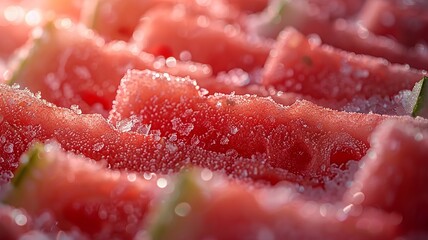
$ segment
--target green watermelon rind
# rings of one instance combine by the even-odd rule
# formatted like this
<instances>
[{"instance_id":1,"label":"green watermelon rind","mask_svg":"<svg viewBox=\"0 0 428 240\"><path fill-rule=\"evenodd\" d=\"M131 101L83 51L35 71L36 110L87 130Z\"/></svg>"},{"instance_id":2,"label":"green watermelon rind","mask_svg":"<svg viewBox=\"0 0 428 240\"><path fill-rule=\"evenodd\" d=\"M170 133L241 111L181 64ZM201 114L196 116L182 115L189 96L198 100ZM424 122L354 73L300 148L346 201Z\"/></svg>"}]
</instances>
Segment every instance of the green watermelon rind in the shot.
<instances>
[{"instance_id":1,"label":"green watermelon rind","mask_svg":"<svg viewBox=\"0 0 428 240\"><path fill-rule=\"evenodd\" d=\"M100 13L101 6L103 2L104 1L96 0L94 1L90 1L86 2L86 5L84 5L85 9L83 10L85 14L82 14L82 21L85 25L87 27L97 32L98 22L97 20Z\"/></svg>"},{"instance_id":2,"label":"green watermelon rind","mask_svg":"<svg viewBox=\"0 0 428 240\"><path fill-rule=\"evenodd\" d=\"M26 184L27 181L33 182L32 176L32 172L37 169L41 169L48 162L42 160L41 155L44 151L44 145L40 143L36 143L20 158L26 160L21 162L21 164L15 172L15 177L11 180L12 187L9 192L5 196L2 202L8 204L13 205L22 200L25 201L22 196L21 191L22 186Z\"/></svg>"},{"instance_id":3,"label":"green watermelon rind","mask_svg":"<svg viewBox=\"0 0 428 240\"><path fill-rule=\"evenodd\" d=\"M149 227L148 231L150 239L157 240L165 239L165 234L169 232L170 228L174 221L175 215L174 209L179 203L184 202L189 202L189 197L202 194L200 187L193 177L192 171L188 169L184 169L178 176L176 182L174 190L171 195L160 207L160 208L156 214L155 219Z\"/></svg>"},{"instance_id":4,"label":"green watermelon rind","mask_svg":"<svg viewBox=\"0 0 428 240\"><path fill-rule=\"evenodd\" d=\"M280 1L278 2L277 11L275 15L274 15L270 21L271 24L275 25L280 24L281 21L287 10L287 7L289 7L288 1Z\"/></svg>"},{"instance_id":5,"label":"green watermelon rind","mask_svg":"<svg viewBox=\"0 0 428 240\"><path fill-rule=\"evenodd\" d=\"M26 52L22 53L19 53L13 61L13 66L9 68L12 69L12 74L10 78L6 80L6 84L11 85L16 84L14 83L19 83L18 80L30 61L35 59L38 54L41 47L42 43L46 37L48 35L52 34L55 29L55 25L54 21L49 21L43 26L41 35L34 38L30 44L30 46L23 47L29 49L21 49Z\"/></svg>"},{"instance_id":6,"label":"green watermelon rind","mask_svg":"<svg viewBox=\"0 0 428 240\"><path fill-rule=\"evenodd\" d=\"M427 99L428 89L428 77L424 76L415 86L412 92L413 94L417 95L416 101L413 107L411 115L414 117L420 116L420 113L423 109L428 108L428 102L427 104L428 98ZM421 116L424 117L428 117L426 116ZM418 85L420 85L420 89L419 87Z\"/></svg>"}]
</instances>

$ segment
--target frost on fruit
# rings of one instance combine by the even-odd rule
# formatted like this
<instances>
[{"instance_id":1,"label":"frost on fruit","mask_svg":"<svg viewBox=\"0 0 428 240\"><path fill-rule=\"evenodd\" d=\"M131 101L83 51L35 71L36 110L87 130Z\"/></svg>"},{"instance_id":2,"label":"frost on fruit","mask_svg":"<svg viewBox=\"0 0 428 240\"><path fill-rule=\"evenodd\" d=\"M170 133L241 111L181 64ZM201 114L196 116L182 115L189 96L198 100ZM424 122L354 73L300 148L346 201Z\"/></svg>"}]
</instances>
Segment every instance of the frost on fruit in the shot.
<instances>
[{"instance_id":1,"label":"frost on fruit","mask_svg":"<svg viewBox=\"0 0 428 240\"><path fill-rule=\"evenodd\" d=\"M407 65L392 64L384 59L374 57L366 55L358 55L354 53L345 51L323 44L319 45L315 43L294 28L286 28L281 33L278 38L276 53L267 60L262 82L266 86L273 86L279 90L286 92L292 92L310 96L316 99L343 100L350 102L356 97L367 99L374 96L385 97L391 97L397 94L402 90L409 89L423 76L424 71L409 68ZM288 74L291 68L293 75Z\"/></svg>"},{"instance_id":2,"label":"frost on fruit","mask_svg":"<svg viewBox=\"0 0 428 240\"><path fill-rule=\"evenodd\" d=\"M299 101L287 107L275 103L272 99L246 95L225 94L203 95L199 93L199 88L194 81L146 70L142 71L134 70L128 72L122 81L109 120L113 124L120 124L131 117L137 117L140 121L133 125L130 131L136 131L141 127L150 125L150 133L157 141L163 138L170 139L165 148L171 153L175 151L175 147L186 146L194 146L231 157L236 156L247 158L264 159L264 165L268 168L299 174L315 176L329 170L331 164L344 165L351 160L358 160L365 155L368 145L367 138L374 127L386 117L372 114L362 115L340 112L324 109L306 101ZM253 175L244 163L240 172L241 176L245 177ZM355 128L348 125L351 118L357 118L366 123L353 122ZM320 118L317 115L330 117ZM336 123L331 126L331 120Z\"/></svg>"},{"instance_id":3,"label":"frost on fruit","mask_svg":"<svg viewBox=\"0 0 428 240\"><path fill-rule=\"evenodd\" d=\"M59 229L66 231L78 230L93 238L124 237L129 238L133 237L142 225L148 211L150 202L157 193L155 179L147 180L133 173L121 172L107 169L102 165L76 155L64 152L55 144L35 145L24 157L28 158L27 162L22 164L13 181L13 185L6 194L5 201L13 206L23 208L41 225L41 217L46 212L51 215ZM67 194L57 194L66 189Z\"/></svg>"},{"instance_id":4,"label":"frost on fruit","mask_svg":"<svg viewBox=\"0 0 428 240\"><path fill-rule=\"evenodd\" d=\"M402 227L404 231L416 231L426 229L426 225L428 214L427 210L428 202L427 198L428 194L425 185L428 180L426 158L428 155L428 135L426 122L406 121L408 122L388 121L380 126L371 137L371 151L362 159L360 168L356 174L354 181L345 195L345 202L365 207L375 207L393 213L398 213L402 219Z\"/></svg>"},{"instance_id":5,"label":"frost on fruit","mask_svg":"<svg viewBox=\"0 0 428 240\"><path fill-rule=\"evenodd\" d=\"M124 42L107 44L95 33L81 25L70 23L64 25L64 20L58 19L46 23L43 28L39 29L40 34L32 38L19 52L10 65L7 74L7 83L18 83L34 92L41 92L44 99L59 106L75 109L77 105L83 113L99 113L107 116L115 97L117 88L124 74L130 69L155 69L155 62L157 61L153 55L143 52L134 50L131 46ZM197 63L176 61L167 58L168 62L158 66L157 70L180 76L191 76L197 79L211 77L211 71L207 65ZM191 65L193 70L188 70Z\"/></svg>"}]
</instances>

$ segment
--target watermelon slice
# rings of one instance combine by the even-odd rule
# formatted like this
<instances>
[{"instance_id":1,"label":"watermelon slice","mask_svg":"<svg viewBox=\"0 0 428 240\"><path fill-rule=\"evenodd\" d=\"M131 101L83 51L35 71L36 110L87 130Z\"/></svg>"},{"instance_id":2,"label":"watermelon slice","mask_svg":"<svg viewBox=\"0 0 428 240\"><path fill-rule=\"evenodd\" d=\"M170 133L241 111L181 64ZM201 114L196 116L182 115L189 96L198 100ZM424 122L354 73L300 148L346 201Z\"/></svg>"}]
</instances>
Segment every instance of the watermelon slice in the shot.
<instances>
[{"instance_id":1,"label":"watermelon slice","mask_svg":"<svg viewBox=\"0 0 428 240\"><path fill-rule=\"evenodd\" d=\"M45 18L49 19L55 16L67 17L75 20L79 20L81 10L84 0L4 0L0 3L0 7L12 7L8 11L18 10L13 12L18 15L23 14L26 16L22 16L28 24L38 19L41 20ZM14 13L10 12L5 15L12 16ZM21 10L16 9L21 7Z\"/></svg>"},{"instance_id":2,"label":"watermelon slice","mask_svg":"<svg viewBox=\"0 0 428 240\"><path fill-rule=\"evenodd\" d=\"M121 40L128 41L131 37L140 20L150 8L161 6L174 6L177 11L185 9L201 14L208 15L213 18L232 22L239 17L239 12L227 4L222 0L212 0L207 3L195 0L150 0L146 1L132 0L123 1L115 0L94 0L92 1L88 1L84 8L83 22L89 27L93 29L108 41L115 40Z\"/></svg>"},{"instance_id":3,"label":"watermelon slice","mask_svg":"<svg viewBox=\"0 0 428 240\"><path fill-rule=\"evenodd\" d=\"M119 88L117 97L110 116L110 122L119 127L125 123L132 121L131 131L149 131L177 142L183 142L187 145L194 145L211 151L225 153L234 153L248 158L257 153L265 155L267 160L266 164L308 176L314 176L321 172L323 167L327 167L334 163L340 165L350 160L359 160L365 153L369 145L368 138L375 127L387 117L373 114L364 115L339 112L323 108L306 101L299 101L288 107L277 104L270 99L253 96L221 95L205 96L194 81L150 71L140 71L134 70L127 73Z\"/></svg>"},{"instance_id":4,"label":"watermelon slice","mask_svg":"<svg viewBox=\"0 0 428 240\"><path fill-rule=\"evenodd\" d=\"M131 121L123 121L118 125L118 129L114 128L100 115L79 114L72 110L58 107L39 99L28 91L18 90L5 85L0 85L0 131L2 135L0 139L0 174L2 182L7 182L14 176L13 171L18 167L20 155L25 152L34 140L43 142L53 139L60 143L65 150L86 156L97 161L101 160L107 162L109 167L116 169L124 169L141 172L146 171L150 172L165 173L175 172L186 166L191 165L203 167L224 172L230 176L251 181L256 181L275 184L281 181L288 181L306 184L313 184L307 180L294 175L281 166L267 164L265 156L253 156L246 158L237 156L234 152L220 153L207 151L195 146L187 145L174 141L174 138L163 139L158 133L153 132L148 136L148 129L141 128L139 133L131 132L133 125L138 123Z\"/></svg>"},{"instance_id":5,"label":"watermelon slice","mask_svg":"<svg viewBox=\"0 0 428 240\"><path fill-rule=\"evenodd\" d=\"M136 52L123 43L104 45L103 41L87 29L80 25L75 25L65 19L47 23L40 35L39 35L22 50L23 54L18 55L10 64L10 70L7 76L8 83L17 83L28 88L34 92L40 92L45 99L59 106L68 107L76 104L83 113L100 113L106 116L111 107L121 78L129 68L145 69L155 69L182 76L191 76L198 79L210 76L211 71L208 66L189 62L183 63L173 58L168 59L156 58L150 54Z\"/></svg>"},{"instance_id":6,"label":"watermelon slice","mask_svg":"<svg viewBox=\"0 0 428 240\"><path fill-rule=\"evenodd\" d=\"M343 207L339 204L323 204L301 200L291 191L284 187L261 190L241 183L226 181L217 176L208 179L203 171L195 171L182 174L171 197L154 213L148 229L149 238L158 240L169 239L274 239L393 239L395 235L395 229L398 223L397 216L373 209L365 209L360 212L349 207Z\"/></svg>"},{"instance_id":7,"label":"watermelon slice","mask_svg":"<svg viewBox=\"0 0 428 240\"><path fill-rule=\"evenodd\" d=\"M428 60L427 47L422 45L411 48L405 46L394 40L384 36L379 36L370 32L359 24L343 19L338 19L332 22L329 19L328 12L320 12L318 8L308 5L306 1L295 1L279 0L277 1L272 1L269 7L261 13L247 18L245 22L246 29L250 34L273 38L276 38L281 31L287 27L294 27L299 31L306 35L319 36L323 43L327 44L346 51L367 55L384 58L393 63L407 64L414 68L427 70ZM277 9L283 9L281 12Z\"/></svg>"},{"instance_id":8,"label":"watermelon slice","mask_svg":"<svg viewBox=\"0 0 428 240\"><path fill-rule=\"evenodd\" d=\"M345 200L356 205L375 207L390 212L396 212L402 216L402 223L403 231L425 231L426 234L428 218L428 191L425 186L428 179L427 169L428 143L428 128L417 126L411 123L400 123L392 121L381 125L377 131L372 135L372 149L362 161L362 166L360 170L356 175L355 181L349 191L345 196Z\"/></svg>"},{"instance_id":9,"label":"watermelon slice","mask_svg":"<svg viewBox=\"0 0 428 240\"><path fill-rule=\"evenodd\" d=\"M42 215L49 215L55 221L55 228L61 231L77 231L84 237L100 239L109 238L131 239L146 236L156 239L202 239L210 236L219 239L239 239L257 235L282 239L296 239L302 237L311 238L322 236L331 239L341 239L351 236L357 239L393 238L398 221L395 215L368 208L362 212L344 207L340 204L319 204L301 199L297 193L285 186L263 189L225 178L206 169L184 171L178 178L161 176L154 174L139 175L135 173L107 170L101 165L73 154L62 152L54 142L46 145L36 145L22 158L23 164L18 171L11 188L3 200L13 206L24 208L31 218L38 218Z\"/></svg>"},{"instance_id":10,"label":"watermelon slice","mask_svg":"<svg viewBox=\"0 0 428 240\"><path fill-rule=\"evenodd\" d=\"M23 8L16 6L7 6L3 7L0 7L0 11L4 14L0 14L0 36L3 36L0 40L0 59L6 60L12 55L15 50L24 45L28 38L31 32L32 26L28 24L24 21L25 15L25 11Z\"/></svg>"},{"instance_id":11,"label":"watermelon slice","mask_svg":"<svg viewBox=\"0 0 428 240\"><path fill-rule=\"evenodd\" d=\"M0 32L2 38L0 41L0 58L7 59L11 56L14 51L23 45L29 39L33 28L40 25L44 22L58 16L67 17L77 21L79 18L81 5L83 4L83 0L63 1L59 0L24 0L20 1L4 0L0 5Z\"/></svg>"},{"instance_id":12,"label":"watermelon slice","mask_svg":"<svg viewBox=\"0 0 428 240\"><path fill-rule=\"evenodd\" d=\"M263 84L267 85L271 85L280 90L287 92L295 92L309 95L315 98L324 99L335 99L339 100L344 99L351 100L357 96L368 98L375 95L386 96L393 96L402 90L411 89L417 81L421 79L425 72L411 69L403 65L393 65L381 59L362 55L357 55L339 50L326 45L322 45L318 42L310 38L306 38L303 34L292 28L287 28L280 35L274 52L268 60L264 71Z\"/></svg>"},{"instance_id":13,"label":"watermelon slice","mask_svg":"<svg viewBox=\"0 0 428 240\"><path fill-rule=\"evenodd\" d=\"M407 46L411 47L417 44L428 44L428 18L425 14L428 10L428 5L426 1L415 1L410 4L399 1L394 1L375 0L371 1L367 1L360 14L359 19L362 25L370 31L376 34L394 38L399 42Z\"/></svg>"},{"instance_id":14,"label":"watermelon slice","mask_svg":"<svg viewBox=\"0 0 428 240\"><path fill-rule=\"evenodd\" d=\"M268 56L272 46L271 42L259 40L252 40L237 27L208 17L203 15L196 15L189 12L178 12L173 9L162 8L159 8L148 11L133 37L133 41L144 51L157 55L162 55L166 52L177 59L183 58L187 57L193 61L206 63L212 66L214 74L223 71L227 71L236 68L240 68L246 71L251 71L263 66ZM166 19L165 16L171 16Z\"/></svg>"},{"instance_id":15,"label":"watermelon slice","mask_svg":"<svg viewBox=\"0 0 428 240\"><path fill-rule=\"evenodd\" d=\"M4 201L16 207L24 208L30 215L37 217L46 212L51 213L57 224L58 228L67 231L77 227L80 231L96 239L114 238L131 239L138 232L152 201L160 188L157 187L156 182L159 178L154 177L148 180L131 173L106 170L103 165L97 164L72 154L68 154L60 150L53 144L34 146L23 158L24 163L17 172L13 182L13 188L7 194Z\"/></svg>"}]
</instances>

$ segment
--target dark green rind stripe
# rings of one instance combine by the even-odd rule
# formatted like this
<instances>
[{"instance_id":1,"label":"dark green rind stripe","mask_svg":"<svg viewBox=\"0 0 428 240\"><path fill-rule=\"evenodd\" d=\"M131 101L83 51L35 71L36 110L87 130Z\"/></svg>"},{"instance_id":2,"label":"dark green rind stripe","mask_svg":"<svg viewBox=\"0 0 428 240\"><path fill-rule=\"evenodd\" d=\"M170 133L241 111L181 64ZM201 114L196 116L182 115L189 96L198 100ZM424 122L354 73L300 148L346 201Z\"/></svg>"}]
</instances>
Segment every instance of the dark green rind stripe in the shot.
<instances>
[{"instance_id":1,"label":"dark green rind stripe","mask_svg":"<svg viewBox=\"0 0 428 240\"><path fill-rule=\"evenodd\" d=\"M55 25L54 21L50 21L46 23L42 29L42 31L41 35L34 39L25 55L22 56L18 55L15 63L16 67L12 66L13 70L12 76L8 79L6 79L6 84L11 85L15 83L19 83L20 82L16 80L18 80L30 61L33 60L39 51L42 43L46 38L48 34L49 35L52 34L54 29L55 29Z\"/></svg>"},{"instance_id":2,"label":"dark green rind stripe","mask_svg":"<svg viewBox=\"0 0 428 240\"><path fill-rule=\"evenodd\" d=\"M417 117L423 108L427 108L428 107L428 103L424 103L427 101L428 101L426 94L427 96L428 86L427 88L428 77L426 76L424 76L422 80L416 84L421 84L420 90L417 97L416 101L411 114L413 117Z\"/></svg>"}]
</instances>

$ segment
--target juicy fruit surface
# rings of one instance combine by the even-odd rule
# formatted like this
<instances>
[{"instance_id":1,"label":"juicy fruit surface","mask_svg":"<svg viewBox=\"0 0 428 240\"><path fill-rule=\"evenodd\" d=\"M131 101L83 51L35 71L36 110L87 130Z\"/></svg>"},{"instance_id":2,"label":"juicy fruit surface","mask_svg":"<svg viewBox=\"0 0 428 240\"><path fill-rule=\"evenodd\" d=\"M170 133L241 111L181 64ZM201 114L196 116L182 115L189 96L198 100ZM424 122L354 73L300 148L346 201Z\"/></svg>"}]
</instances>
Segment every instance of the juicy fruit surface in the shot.
<instances>
[{"instance_id":1,"label":"juicy fruit surface","mask_svg":"<svg viewBox=\"0 0 428 240\"><path fill-rule=\"evenodd\" d=\"M414 68L426 70L428 62L426 43L420 43L420 45L407 46L397 41L386 36L378 35L370 31L359 23L350 19L346 19L340 18L331 20L328 13L321 11L317 4L309 4L305 1L295 1L280 0L276 1L272 1L272 4L262 12L246 20L244 25L250 33L271 38L276 38L281 31L287 27L291 27L295 28L306 35L318 35L322 42L337 48L350 52L384 58L393 63L407 64ZM414 15L416 22L423 21L423 14ZM367 5L376 1L365 1ZM414 3L416 6L422 3ZM283 9L281 12L277 9Z\"/></svg>"},{"instance_id":2,"label":"juicy fruit surface","mask_svg":"<svg viewBox=\"0 0 428 240\"><path fill-rule=\"evenodd\" d=\"M428 193L423 185L427 178L426 171L427 143L427 129L419 127L409 123L403 125L396 122L389 122L379 128L372 138L372 150L366 157L365 163L362 171L357 174L353 185L345 196L348 201L364 206L370 206L385 210L389 212L398 212L403 218L403 224L405 228L410 228L421 230L426 228L427 215L426 208L428 204ZM418 195L418 198L409 198L405 196ZM388 184L388 188L382 188L383 184ZM387 138L389 143L384 143Z\"/></svg>"},{"instance_id":3,"label":"juicy fruit surface","mask_svg":"<svg viewBox=\"0 0 428 240\"><path fill-rule=\"evenodd\" d=\"M133 41L143 50L156 55L162 55L167 50L168 55L179 59L183 51L187 53L193 61L208 63L213 69L214 73L230 70L234 68L240 68L246 71L254 70L262 67L269 53L271 46L270 42L258 41L251 42L246 40L247 36L233 25L227 25L220 21L206 17L202 18L190 11L178 12L173 9L165 9L161 8L147 13L148 19L142 22L136 31ZM165 15L171 16L171 18L164 18ZM208 23L210 27L206 26Z\"/></svg>"},{"instance_id":4,"label":"juicy fruit surface","mask_svg":"<svg viewBox=\"0 0 428 240\"><path fill-rule=\"evenodd\" d=\"M134 32L139 23L141 16L145 15L147 11L154 7L174 6L177 8L181 8L190 9L198 14L211 16L216 18L223 19L227 21L231 21L239 16L239 10L227 4L222 0L213 0L199 3L195 0L151 0L147 1L131 0L126 1L112 0L95 0L93 1L88 1L84 13L83 20L86 25L93 29L107 40L123 40L127 41L131 39Z\"/></svg>"},{"instance_id":5,"label":"juicy fruit surface","mask_svg":"<svg viewBox=\"0 0 428 240\"><path fill-rule=\"evenodd\" d=\"M96 164L71 154L66 154L53 144L42 146L36 146L24 157L28 162L18 171L18 175L14 182L14 189L6 197L5 201L13 206L25 208L32 216L37 217L46 211L51 213L53 218L57 220L59 228L68 231L76 227L81 231L93 238L102 238L109 237L116 238L120 237L130 239L135 235L143 221L150 204L157 192L156 179L149 181L131 174L126 175L116 171L108 171L100 164ZM68 193L57 194L66 188ZM24 199L34 199L30 203ZM102 174L94 174L98 171Z\"/></svg>"},{"instance_id":6,"label":"juicy fruit surface","mask_svg":"<svg viewBox=\"0 0 428 240\"><path fill-rule=\"evenodd\" d=\"M65 1L43 0L8 0L0 3L0 81L13 86L0 85L0 206L0 239L348 239L427 239L426 157L428 121L425 114L425 85L428 61L424 10L427 6L422 1L308 0L245 1L241 0L167 0L155 1L81 0Z\"/></svg>"},{"instance_id":7,"label":"juicy fruit surface","mask_svg":"<svg viewBox=\"0 0 428 240\"><path fill-rule=\"evenodd\" d=\"M353 55L316 42L293 29L286 29L279 35L276 52L277 56L272 58L266 63L264 81L265 85L273 85L277 88L286 92L297 92L310 95L316 98L333 99L351 99L358 96L370 97L374 95L391 96L404 89L411 89L417 81L422 78L424 72L411 69L405 66L396 65L392 65L380 59L361 55ZM284 68L288 70L283 71Z\"/></svg>"},{"instance_id":8,"label":"juicy fruit surface","mask_svg":"<svg viewBox=\"0 0 428 240\"><path fill-rule=\"evenodd\" d=\"M201 239L211 237L219 239L250 239L255 236L262 238L284 239L288 238L297 239L318 239L322 238L337 239L352 237L352 239L365 239L388 238L394 235L395 228L398 224L397 217L392 214L386 214L374 209L367 208L354 217L352 211L346 212L341 220L336 217L336 211L341 211L341 204L328 206L315 203L309 203L300 199L299 194L285 188L259 189L249 188L236 182L229 182L227 188L222 187L223 178L215 175L208 180L203 173L200 177L193 173L184 173L179 177L176 188L169 200L160 206L159 214L151 222L149 229L150 236L154 239ZM373 232L370 228L370 224L379 224L382 230ZM302 214L301 209L307 208L306 204L310 204L313 210ZM278 194L276 200L268 196ZM303 230L297 232L292 229L297 228Z\"/></svg>"},{"instance_id":9,"label":"juicy fruit surface","mask_svg":"<svg viewBox=\"0 0 428 240\"><path fill-rule=\"evenodd\" d=\"M374 1L367 1L360 14L361 24L373 33L386 36L394 39L407 46L412 46L418 43L428 42L428 18L422 14L428 10L428 3L421 1L410 4L406 4L399 1L386 1L376 0Z\"/></svg>"},{"instance_id":10,"label":"juicy fruit surface","mask_svg":"<svg viewBox=\"0 0 428 240\"><path fill-rule=\"evenodd\" d=\"M225 172L233 176L245 179L276 183L283 180L288 180L294 182L304 182L301 179L276 166L266 166L266 157L262 155L243 157L230 154L215 152L177 142L163 137L158 134L150 134L131 131L132 125L125 124L116 128L111 125L100 115L80 114L68 109L57 107L42 100L27 91L14 89L8 86L0 85L1 98L0 104L1 120L0 127L2 134L0 151L3 161L1 172L2 176L2 181L7 182L14 176L13 171L18 167L20 155L25 152L34 141L45 141L52 139L58 142L65 149L98 161L105 161L110 168L132 170L142 172L146 171L167 173L177 171L186 166L195 165ZM23 132L22 128L28 130Z\"/></svg>"},{"instance_id":11,"label":"juicy fruit surface","mask_svg":"<svg viewBox=\"0 0 428 240\"><path fill-rule=\"evenodd\" d=\"M166 65L165 60L159 59L159 62L153 55L133 51L122 43L112 43L106 46L103 40L87 29L82 26L75 25L66 19L47 23L40 34L24 48L25 53L12 61L8 75L7 81L11 83L17 83L35 92L40 92L45 99L59 106L68 107L76 105L85 113L100 113L104 115L109 111L121 78L127 69L135 68L140 69L157 69L181 76L191 76L197 79L209 77L211 71L207 65L192 63L180 63L172 65Z\"/></svg>"},{"instance_id":12,"label":"juicy fruit surface","mask_svg":"<svg viewBox=\"0 0 428 240\"><path fill-rule=\"evenodd\" d=\"M367 139L371 131L385 118L378 115L362 115L336 112L319 107L309 102L298 102L285 108L269 99L247 96L220 95L212 96L204 96L193 81L148 71L133 71L128 73L122 81L111 115L110 121L118 126L128 122L134 122L132 129L136 131L141 130L159 131L160 136L213 151L225 153L232 152L245 157L249 157L255 154L264 154L267 160L266 164L280 168L284 168L294 173L302 173L308 175L316 175L320 173L322 168L328 167L332 164L344 164L348 160L358 160L364 155L368 145ZM329 116L327 122L317 119L318 115ZM311 149L311 145L320 146L316 149ZM242 145L245 140L246 144Z\"/></svg>"},{"instance_id":13,"label":"juicy fruit surface","mask_svg":"<svg viewBox=\"0 0 428 240\"><path fill-rule=\"evenodd\" d=\"M7 192L5 201L16 207L27 208L28 219L37 218L46 211L57 221L57 226L66 232L73 226L84 237L101 239L105 237L132 239L138 229L136 226L147 226L148 232L143 234L155 239L198 239L210 236L222 239L246 238L256 234L277 238L292 237L311 237L320 236L335 239L352 236L356 239L373 239L393 236L396 227L399 222L394 214L387 214L371 208L364 209L363 213L356 215L349 211L345 213L342 220L337 219L334 212L341 209L341 204L326 206L314 204L313 208L326 210L310 212L304 215L298 212L307 204L298 193L285 186L268 189L255 188L243 183L229 180L223 175L214 173L207 169L186 170L177 176L167 177L154 174L141 174L108 170L101 165L75 155L63 152L57 145L52 143L42 146L36 146L22 158L27 161L18 172L18 179L14 183L14 188ZM283 225L315 230L317 235L312 231L304 231L300 234L286 229ZM273 200L269 196L280 193L281 199L275 200L273 205L267 204ZM380 224L382 231L372 231L369 224ZM327 230L331 224L339 224L340 228ZM68 193L56 194L63 189L68 189ZM24 224L28 228L32 228L30 224ZM34 199L30 202L24 199ZM196 223L198 228L194 229Z\"/></svg>"}]
</instances>

